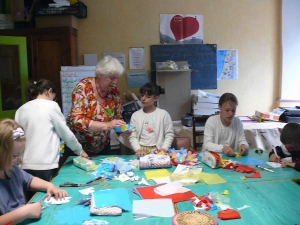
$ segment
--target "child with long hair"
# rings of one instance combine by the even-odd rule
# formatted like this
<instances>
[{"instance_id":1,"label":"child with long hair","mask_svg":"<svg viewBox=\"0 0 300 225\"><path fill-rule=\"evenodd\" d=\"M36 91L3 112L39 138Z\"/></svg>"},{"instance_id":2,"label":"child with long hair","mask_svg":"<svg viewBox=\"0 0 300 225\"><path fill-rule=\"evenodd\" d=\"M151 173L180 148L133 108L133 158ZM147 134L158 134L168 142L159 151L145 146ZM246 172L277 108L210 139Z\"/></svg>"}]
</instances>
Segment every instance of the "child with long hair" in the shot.
<instances>
[{"instance_id":1,"label":"child with long hair","mask_svg":"<svg viewBox=\"0 0 300 225\"><path fill-rule=\"evenodd\" d=\"M19 108L16 113L15 119L24 129L24 130L27 135L26 149L23 158L23 163L22 168L27 172L31 174L47 181L50 181L55 174L59 166L60 148L60 139L64 140L66 144L76 155L80 155L84 157L88 157L81 145L67 125L64 117L59 106L55 101L56 95L56 88L52 82L46 79L42 79L36 82L34 81L28 81L26 88L26 97L28 102Z\"/></svg>"},{"instance_id":2,"label":"child with long hair","mask_svg":"<svg viewBox=\"0 0 300 225\"><path fill-rule=\"evenodd\" d=\"M173 125L171 118L169 114L166 110L158 108L154 105L158 99L160 94L164 94L164 89L160 89L156 84L152 83L147 83L140 88L141 100L143 108L133 113L131 119L130 124L134 127L131 135L129 138L132 147L135 151L137 156L142 156L146 154L152 153L155 151L161 151L166 152L170 147L172 143L174 138Z\"/></svg>"},{"instance_id":3,"label":"child with long hair","mask_svg":"<svg viewBox=\"0 0 300 225\"><path fill-rule=\"evenodd\" d=\"M25 191L29 189L37 191L38 190L48 192L48 201L53 194L56 199L62 199L67 196L67 192L56 187L52 184L39 178L32 176L20 168L16 163L18 163L25 149L25 134L21 126L11 119L2 119L0 122L0 191L1 195L0 202L0 224L4 224L12 222L12 224L16 224L28 218L40 218L42 206L38 201L37 203L25 204L24 190Z\"/></svg>"}]
</instances>

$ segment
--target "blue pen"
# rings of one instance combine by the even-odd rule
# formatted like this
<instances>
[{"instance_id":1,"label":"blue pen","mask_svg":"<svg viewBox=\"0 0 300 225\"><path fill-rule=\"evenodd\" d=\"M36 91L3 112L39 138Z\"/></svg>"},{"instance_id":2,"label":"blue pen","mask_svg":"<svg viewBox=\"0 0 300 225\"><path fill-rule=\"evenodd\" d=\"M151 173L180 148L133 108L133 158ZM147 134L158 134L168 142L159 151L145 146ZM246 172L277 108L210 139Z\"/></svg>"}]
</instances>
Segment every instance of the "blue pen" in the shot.
<instances>
[{"instance_id":1,"label":"blue pen","mask_svg":"<svg viewBox=\"0 0 300 225\"><path fill-rule=\"evenodd\" d=\"M89 184L93 182L101 179L103 177L100 176L98 177L97 177L94 179L87 182L86 184Z\"/></svg>"}]
</instances>

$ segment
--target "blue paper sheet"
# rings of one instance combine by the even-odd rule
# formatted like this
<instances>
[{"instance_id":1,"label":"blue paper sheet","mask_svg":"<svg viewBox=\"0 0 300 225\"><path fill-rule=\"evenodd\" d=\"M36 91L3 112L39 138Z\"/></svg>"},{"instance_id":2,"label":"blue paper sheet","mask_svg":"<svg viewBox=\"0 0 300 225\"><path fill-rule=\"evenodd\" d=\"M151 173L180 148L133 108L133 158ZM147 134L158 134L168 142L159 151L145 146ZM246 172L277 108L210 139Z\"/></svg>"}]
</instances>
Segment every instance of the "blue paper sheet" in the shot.
<instances>
[{"instance_id":1,"label":"blue paper sheet","mask_svg":"<svg viewBox=\"0 0 300 225\"><path fill-rule=\"evenodd\" d=\"M116 188L114 189L103 190L96 191L92 194L92 198L93 198L95 204L95 208L111 207L114 206L122 208L124 211L128 211L132 210L132 202L126 189L122 188Z\"/></svg>"},{"instance_id":2,"label":"blue paper sheet","mask_svg":"<svg viewBox=\"0 0 300 225\"><path fill-rule=\"evenodd\" d=\"M77 205L79 206L70 207L57 211L55 215L54 216L54 220L56 220L58 224L66 224L70 225L77 224L81 224L85 221L87 220L91 220L92 218L90 215L89 208L87 207L81 206Z\"/></svg>"}]
</instances>

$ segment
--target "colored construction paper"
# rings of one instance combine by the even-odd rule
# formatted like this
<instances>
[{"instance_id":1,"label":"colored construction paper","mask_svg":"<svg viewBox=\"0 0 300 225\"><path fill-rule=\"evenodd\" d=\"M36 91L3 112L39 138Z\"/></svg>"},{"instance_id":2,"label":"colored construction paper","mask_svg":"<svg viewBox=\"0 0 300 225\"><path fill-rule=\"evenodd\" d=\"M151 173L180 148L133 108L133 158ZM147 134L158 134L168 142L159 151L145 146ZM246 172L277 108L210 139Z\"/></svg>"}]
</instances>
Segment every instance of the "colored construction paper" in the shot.
<instances>
[{"instance_id":1,"label":"colored construction paper","mask_svg":"<svg viewBox=\"0 0 300 225\"><path fill-rule=\"evenodd\" d=\"M55 219L58 224L66 224L70 225L77 224L81 224L85 221L87 220L91 220L92 218L90 215L89 208L84 206L78 205L73 207L68 207L64 209L57 211L55 215L54 216L54 221Z\"/></svg>"},{"instance_id":2,"label":"colored construction paper","mask_svg":"<svg viewBox=\"0 0 300 225\"><path fill-rule=\"evenodd\" d=\"M265 164L266 162L265 160L254 158L245 158L240 161L242 164L254 165L258 165Z\"/></svg>"},{"instance_id":3,"label":"colored construction paper","mask_svg":"<svg viewBox=\"0 0 300 225\"><path fill-rule=\"evenodd\" d=\"M171 175L171 172L167 171L169 170L163 169L157 169L153 170L149 170L144 172L145 175L147 180L149 180L153 178L153 177L156 178L160 178L167 177Z\"/></svg>"},{"instance_id":4,"label":"colored construction paper","mask_svg":"<svg viewBox=\"0 0 300 225\"><path fill-rule=\"evenodd\" d=\"M201 179L202 180L207 184L215 184L226 183L227 181L225 180L217 174L214 174L204 173L203 172L199 174L199 176Z\"/></svg>"},{"instance_id":5,"label":"colored construction paper","mask_svg":"<svg viewBox=\"0 0 300 225\"><path fill-rule=\"evenodd\" d=\"M162 196L159 195L154 192L154 188L155 188L161 185L154 185L156 186L138 187L133 189L133 192L138 195L143 199L163 199L167 198L172 199L173 203L175 203L190 200L191 198L196 196L197 195L190 191L183 193L179 193L170 195Z\"/></svg>"},{"instance_id":6,"label":"colored construction paper","mask_svg":"<svg viewBox=\"0 0 300 225\"><path fill-rule=\"evenodd\" d=\"M100 208L111 207L113 206L121 208L126 211L130 211L132 208L132 203L131 201L127 190L123 188L113 188L115 189L111 189L95 191L92 195L92 199L93 199L95 204L95 208Z\"/></svg>"}]
</instances>

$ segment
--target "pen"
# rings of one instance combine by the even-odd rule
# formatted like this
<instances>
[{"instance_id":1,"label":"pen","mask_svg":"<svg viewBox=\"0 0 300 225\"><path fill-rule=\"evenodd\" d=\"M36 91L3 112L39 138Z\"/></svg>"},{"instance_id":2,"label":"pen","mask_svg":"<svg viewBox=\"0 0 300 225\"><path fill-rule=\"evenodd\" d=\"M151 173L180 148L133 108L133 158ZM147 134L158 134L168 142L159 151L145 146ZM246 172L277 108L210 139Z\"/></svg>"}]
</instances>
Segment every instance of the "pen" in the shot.
<instances>
[{"instance_id":1,"label":"pen","mask_svg":"<svg viewBox=\"0 0 300 225\"><path fill-rule=\"evenodd\" d=\"M263 166L256 165L256 167L261 168L261 169L266 170L270 172L274 172L274 171L267 168L261 167Z\"/></svg>"},{"instance_id":2,"label":"pen","mask_svg":"<svg viewBox=\"0 0 300 225\"><path fill-rule=\"evenodd\" d=\"M276 154L277 159L279 159L279 157L277 153L276 146L274 149L275 156ZM277 161L280 162L282 160Z\"/></svg>"},{"instance_id":3,"label":"pen","mask_svg":"<svg viewBox=\"0 0 300 225\"><path fill-rule=\"evenodd\" d=\"M87 182L86 184L89 184L102 178L100 175L99 177L97 177L94 179Z\"/></svg>"}]
</instances>

